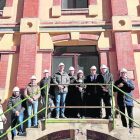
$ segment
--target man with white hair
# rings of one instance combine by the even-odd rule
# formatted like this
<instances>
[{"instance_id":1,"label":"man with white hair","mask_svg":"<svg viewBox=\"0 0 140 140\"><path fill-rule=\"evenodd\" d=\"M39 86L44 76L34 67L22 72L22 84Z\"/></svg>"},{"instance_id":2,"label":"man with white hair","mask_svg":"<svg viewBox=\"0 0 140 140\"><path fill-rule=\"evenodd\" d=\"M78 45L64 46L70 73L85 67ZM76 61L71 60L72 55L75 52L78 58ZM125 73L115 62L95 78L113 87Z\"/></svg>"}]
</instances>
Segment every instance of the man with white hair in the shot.
<instances>
[{"instance_id":1,"label":"man with white hair","mask_svg":"<svg viewBox=\"0 0 140 140\"><path fill-rule=\"evenodd\" d=\"M7 120L4 114L1 116L0 117L0 137L3 133L3 123L6 124ZM1 104L1 97L0 100L0 114L4 113L3 112L3 108ZM2 138L1 136L0 140L4 139Z\"/></svg>"},{"instance_id":2,"label":"man with white hair","mask_svg":"<svg viewBox=\"0 0 140 140\"><path fill-rule=\"evenodd\" d=\"M97 85L87 85L86 92L86 105L89 106L101 106L101 99L100 95L97 90ZM90 69L91 73L86 77L86 83L96 84L97 82L97 78L98 74L96 73L97 69L96 66L92 66ZM102 113L101 108L94 108L92 109L87 109L87 112L90 117L96 118L100 118L102 117Z\"/></svg>"},{"instance_id":3,"label":"man with white hair","mask_svg":"<svg viewBox=\"0 0 140 140\"><path fill-rule=\"evenodd\" d=\"M22 122L23 122L24 115L23 111L24 113L25 108L24 108L22 103L19 104L10 110L11 116L11 128L15 127L16 125L21 123ZM14 87L13 89L13 93L8 102L7 109L11 108L12 107L24 99L20 93L18 92L20 91L18 87ZM18 134L21 134L23 131L23 125L22 123L19 127L18 125ZM16 129L15 129L11 131L12 135L12 140L13 140L16 135Z\"/></svg>"},{"instance_id":4,"label":"man with white hair","mask_svg":"<svg viewBox=\"0 0 140 140\"><path fill-rule=\"evenodd\" d=\"M33 75L32 77L31 75L30 82L27 86L24 91L24 97L26 98L30 95L37 91L39 92L36 93L27 99L26 102L28 114L28 117L31 117L32 113L32 107L33 109L33 114L35 114L37 113L38 105L38 100L40 96L40 91L37 90L41 89L40 88L37 84L36 81L36 77ZM35 115L33 118L33 126L37 125L37 115ZM28 127L31 127L31 119L29 119L28 122Z\"/></svg>"},{"instance_id":5,"label":"man with white hair","mask_svg":"<svg viewBox=\"0 0 140 140\"><path fill-rule=\"evenodd\" d=\"M44 77L41 79L40 84L40 88L44 87L45 86L46 86L46 87L41 90L41 93L42 103L45 108L46 105L46 100L47 88L46 84L47 86L47 84L51 84L52 82L52 78L53 77L49 76L49 72L46 68L43 72ZM54 104L52 98L52 86L48 85L48 104L47 103L48 107L54 107ZM53 108L49 108L47 111L47 118L51 118Z\"/></svg>"},{"instance_id":6,"label":"man with white hair","mask_svg":"<svg viewBox=\"0 0 140 140\"><path fill-rule=\"evenodd\" d=\"M101 85L99 86L98 87L98 93L100 93L100 95L103 99L105 106L109 106L111 107L111 98L112 94L111 89L111 85ZM107 69L108 69L106 65L101 65L100 69L101 73L98 75L97 79L97 83L110 84L111 84L112 81L114 81L113 75L110 73L109 73ZM111 108L106 108L105 107L106 113L106 117L105 115L104 119L111 119Z\"/></svg>"},{"instance_id":7,"label":"man with white hair","mask_svg":"<svg viewBox=\"0 0 140 140\"><path fill-rule=\"evenodd\" d=\"M119 91L115 88L114 87L114 92L117 92L117 103L121 112L123 112L125 115L125 106L127 110L127 112L129 117L133 119L133 108L134 104L133 103L133 99L130 98L121 92ZM127 70L124 68L122 68L120 72L120 76L119 81L118 79L115 83L116 86L122 90L127 94L132 97L133 97L132 91L136 88L135 87L132 80L130 80L127 76ZM122 125L125 127L127 127L127 122L125 116L124 117L121 113L121 117ZM129 125L130 131L128 132L132 133L133 131L133 121L129 120Z\"/></svg>"}]
</instances>

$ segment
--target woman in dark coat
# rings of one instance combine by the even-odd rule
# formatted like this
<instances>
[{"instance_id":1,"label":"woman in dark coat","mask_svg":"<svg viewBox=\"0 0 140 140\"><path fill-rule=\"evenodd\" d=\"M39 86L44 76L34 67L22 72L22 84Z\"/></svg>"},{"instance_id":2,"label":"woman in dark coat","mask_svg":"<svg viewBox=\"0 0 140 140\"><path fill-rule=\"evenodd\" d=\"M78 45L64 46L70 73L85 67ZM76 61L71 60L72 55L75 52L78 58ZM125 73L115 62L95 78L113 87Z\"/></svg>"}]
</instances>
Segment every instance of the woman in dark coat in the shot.
<instances>
[{"instance_id":1,"label":"woman in dark coat","mask_svg":"<svg viewBox=\"0 0 140 140\"><path fill-rule=\"evenodd\" d=\"M77 104L76 103L76 99L74 98L75 94L75 86L74 85L72 86L68 86L68 93L66 97L66 106L76 106ZM76 115L77 112L77 109L73 108L74 109L70 108L66 108L65 111L66 116L69 118L73 118L77 117L77 113ZM74 84L74 82L77 78L77 77L74 72L75 68L74 70L74 67L71 66L69 69L69 74L68 75L70 79L70 84Z\"/></svg>"},{"instance_id":2,"label":"woman in dark coat","mask_svg":"<svg viewBox=\"0 0 140 140\"><path fill-rule=\"evenodd\" d=\"M133 119L133 108L134 104L133 103L133 99L130 98L126 95L119 91L115 88L114 87L114 92L117 92L117 103L121 112L123 112L125 115L125 106L127 110L127 112L129 117ZM132 80L130 80L127 76L127 70L123 68L122 67L121 72L120 79L115 82L115 86L116 86L122 90L127 94L132 97L133 97L132 92L135 88L135 87ZM122 125L125 127L127 127L127 124L125 116L124 116L121 114ZM133 131L133 121L129 120L129 125L130 131L128 132L132 133Z\"/></svg>"},{"instance_id":3,"label":"woman in dark coat","mask_svg":"<svg viewBox=\"0 0 140 140\"><path fill-rule=\"evenodd\" d=\"M75 95L77 104L77 106L85 106L85 92L86 86L84 85L76 85ZM82 70L79 70L77 76L77 81L76 79L74 83L80 84L84 84L85 80L84 75ZM79 117L80 118L84 119L85 117L85 109L84 108L80 108L78 109Z\"/></svg>"}]
</instances>

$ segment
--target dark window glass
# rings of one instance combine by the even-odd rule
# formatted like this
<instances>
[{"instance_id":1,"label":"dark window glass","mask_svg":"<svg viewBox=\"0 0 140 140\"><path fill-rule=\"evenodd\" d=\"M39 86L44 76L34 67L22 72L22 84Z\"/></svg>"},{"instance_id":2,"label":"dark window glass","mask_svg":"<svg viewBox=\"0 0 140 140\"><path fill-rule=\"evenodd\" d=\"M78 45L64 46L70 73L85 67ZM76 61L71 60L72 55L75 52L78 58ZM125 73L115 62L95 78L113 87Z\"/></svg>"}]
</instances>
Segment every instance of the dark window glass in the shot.
<instances>
[{"instance_id":1,"label":"dark window glass","mask_svg":"<svg viewBox=\"0 0 140 140\"><path fill-rule=\"evenodd\" d=\"M60 62L61 64L61 62L65 64L65 67L64 72L65 70L68 74L69 72L69 68L70 66L74 66L74 57L72 56L68 56L66 57L53 57L53 65L52 72L52 76L54 76L54 74L59 70L58 66Z\"/></svg>"},{"instance_id":2,"label":"dark window glass","mask_svg":"<svg viewBox=\"0 0 140 140\"><path fill-rule=\"evenodd\" d=\"M53 52L57 52L64 53L62 52L69 53L72 52L70 53L82 52L86 52L84 53L89 52L97 52L96 46L95 45L93 46L55 46L55 51Z\"/></svg>"},{"instance_id":3,"label":"dark window glass","mask_svg":"<svg viewBox=\"0 0 140 140\"><path fill-rule=\"evenodd\" d=\"M4 6L5 8L6 1L7 0L0 0L0 10L3 10Z\"/></svg>"},{"instance_id":4,"label":"dark window glass","mask_svg":"<svg viewBox=\"0 0 140 140\"><path fill-rule=\"evenodd\" d=\"M66 9L73 8L73 0L62 0L62 9Z\"/></svg>"},{"instance_id":5,"label":"dark window glass","mask_svg":"<svg viewBox=\"0 0 140 140\"><path fill-rule=\"evenodd\" d=\"M83 71L85 76L87 76L90 72L90 71L91 66L95 65L97 68L97 73L99 73L99 60L98 55L93 55L95 56L79 56L77 60L78 61L77 64L77 68L78 70L82 70Z\"/></svg>"},{"instance_id":6,"label":"dark window glass","mask_svg":"<svg viewBox=\"0 0 140 140\"><path fill-rule=\"evenodd\" d=\"M76 8L87 8L87 0L76 0Z\"/></svg>"},{"instance_id":7,"label":"dark window glass","mask_svg":"<svg viewBox=\"0 0 140 140\"><path fill-rule=\"evenodd\" d=\"M88 8L88 0L62 0L62 9L66 9L75 8Z\"/></svg>"}]
</instances>

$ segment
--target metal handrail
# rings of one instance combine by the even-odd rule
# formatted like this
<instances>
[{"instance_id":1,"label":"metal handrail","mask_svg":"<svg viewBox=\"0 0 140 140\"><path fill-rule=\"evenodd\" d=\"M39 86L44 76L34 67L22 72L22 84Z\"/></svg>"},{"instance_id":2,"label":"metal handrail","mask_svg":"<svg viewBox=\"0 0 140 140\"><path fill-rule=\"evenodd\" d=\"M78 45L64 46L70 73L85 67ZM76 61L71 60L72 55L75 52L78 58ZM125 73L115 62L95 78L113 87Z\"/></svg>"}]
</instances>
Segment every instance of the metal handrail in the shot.
<instances>
[{"instance_id":1,"label":"metal handrail","mask_svg":"<svg viewBox=\"0 0 140 140\"><path fill-rule=\"evenodd\" d=\"M138 123L134 120L128 116L126 115L122 112L116 108L113 108L116 110L129 119L134 122L138 125L140 126L140 124Z\"/></svg>"},{"instance_id":2,"label":"metal handrail","mask_svg":"<svg viewBox=\"0 0 140 140\"><path fill-rule=\"evenodd\" d=\"M30 117L25 120L19 124L17 125L13 128L7 131L7 132L0 136L0 138L7 134L8 133L22 124L33 117L41 112L46 109L45 116L45 129L47 126L47 109L50 108L112 108L113 110L113 128L115 128L115 119L114 110L116 110L129 119L134 122L138 125L140 126L140 124L135 121L126 115L116 108L115 109L114 100L113 87L114 87L124 94L126 95L135 101L139 104L140 104L139 102L130 96L120 89L114 85L113 86L113 82L112 80L111 84L97 84L99 83L95 84L48 84L38 90L29 96L18 103L12 107L1 114L0 115L1 116L16 106L26 100L39 91L46 87L47 87L46 102L46 107L45 107L36 113L34 114ZM93 106L78 106L80 107L73 106L69 107L71 106L63 107L47 107L48 97L48 86L50 85L54 85L52 86L57 85L111 85L112 97L112 107L108 106L103 107L95 106L91 107Z\"/></svg>"},{"instance_id":3,"label":"metal handrail","mask_svg":"<svg viewBox=\"0 0 140 140\"><path fill-rule=\"evenodd\" d=\"M12 107L8 109L4 112L1 114L0 115L1 116L9 111L13 108L17 106L19 104L23 102L29 98L33 95L47 86L46 84L45 86L41 88L26 98L16 104Z\"/></svg>"},{"instance_id":4,"label":"metal handrail","mask_svg":"<svg viewBox=\"0 0 140 140\"><path fill-rule=\"evenodd\" d=\"M47 107L48 93L48 86L50 85L54 85L52 86L57 85L112 85L110 84L100 84L96 83L98 84L48 84L44 86L29 96L18 103L4 112L1 114L0 115L1 116L6 113L19 104L23 102L39 91L46 87L47 87L46 103L46 107L39 111L35 114L34 114L30 117L25 120L19 124L17 125L13 128L7 131L7 132L0 136L0 139L2 137L14 129L17 128L17 127L25 122L36 115L37 114L41 112L46 109L45 116L45 127L46 129L47 119L46 121L47 115L47 108L50 108L48 107ZM62 108L60 107L53 107L56 108ZM106 107L101 107L104 108L108 108ZM78 107L76 108L80 108L82 107Z\"/></svg>"},{"instance_id":5,"label":"metal handrail","mask_svg":"<svg viewBox=\"0 0 140 140\"><path fill-rule=\"evenodd\" d=\"M121 92L127 96L135 101L139 104L140 104L140 102L139 102L129 95L127 94L119 88L117 86L113 85L113 87L114 87ZM126 115L122 112L113 106L113 110L114 109L119 112L126 117L135 123L140 126L140 124L138 123L134 120L128 116ZM113 99L112 98L112 100L113 100ZM113 113L114 115L114 112Z\"/></svg>"},{"instance_id":6,"label":"metal handrail","mask_svg":"<svg viewBox=\"0 0 140 140\"><path fill-rule=\"evenodd\" d=\"M22 122L11 129L6 132L2 135L1 134L0 139L2 137L16 128L30 119L41 112L47 108L45 107L39 111L31 116L31 117L28 118Z\"/></svg>"},{"instance_id":7,"label":"metal handrail","mask_svg":"<svg viewBox=\"0 0 140 140\"><path fill-rule=\"evenodd\" d=\"M139 102L135 99L129 95L124 92L124 91L117 87L118 86L113 85L115 88L127 96L135 101L139 104L140 104L140 102Z\"/></svg>"},{"instance_id":8,"label":"metal handrail","mask_svg":"<svg viewBox=\"0 0 140 140\"><path fill-rule=\"evenodd\" d=\"M30 95L26 98L16 104L12 107L7 110L1 114L0 115L1 116L9 111L13 108L17 106L19 104L23 102L32 96L39 91L40 91L46 87L48 85L53 85L51 86L58 85L71 85L69 86L76 85L112 85L110 84L100 84L96 83L98 84L48 84L44 86L32 94Z\"/></svg>"}]
</instances>

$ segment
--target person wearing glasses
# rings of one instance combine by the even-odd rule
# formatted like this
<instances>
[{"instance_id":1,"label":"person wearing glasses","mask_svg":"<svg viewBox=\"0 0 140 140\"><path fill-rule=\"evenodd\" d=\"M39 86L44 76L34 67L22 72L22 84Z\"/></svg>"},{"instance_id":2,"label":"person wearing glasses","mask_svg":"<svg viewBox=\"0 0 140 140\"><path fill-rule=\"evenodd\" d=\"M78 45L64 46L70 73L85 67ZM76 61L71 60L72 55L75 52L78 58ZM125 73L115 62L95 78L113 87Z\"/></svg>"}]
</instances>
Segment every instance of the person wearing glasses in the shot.
<instances>
[{"instance_id":1,"label":"person wearing glasses","mask_svg":"<svg viewBox=\"0 0 140 140\"><path fill-rule=\"evenodd\" d=\"M133 103L133 99L132 99L118 90L114 87L114 92L117 92L117 104L119 107L120 111L124 113L125 115L125 107L127 110L128 116L133 119L133 109L134 105ZM132 80L129 79L127 75L127 70L124 68L122 68L120 72L120 76L119 81L118 79L115 83L115 87L116 86L126 93L127 94L132 97L133 97L132 91L136 88L135 87ZM121 118L122 124L124 127L127 127L127 122L125 116L120 113L121 114ZM132 122L129 118L129 130L130 128L129 132L132 133L133 133L133 120Z\"/></svg>"}]
</instances>

